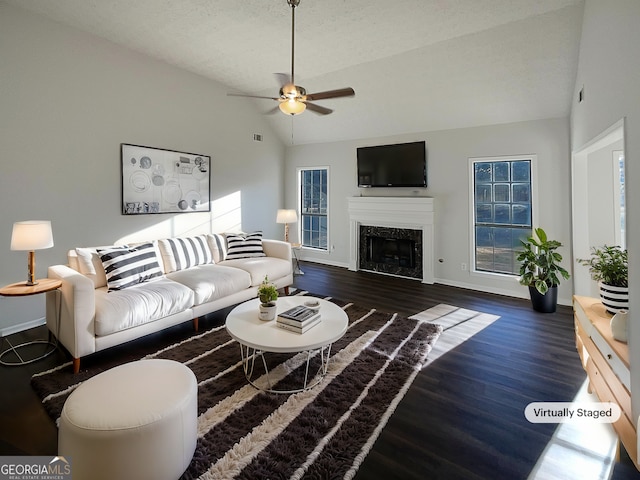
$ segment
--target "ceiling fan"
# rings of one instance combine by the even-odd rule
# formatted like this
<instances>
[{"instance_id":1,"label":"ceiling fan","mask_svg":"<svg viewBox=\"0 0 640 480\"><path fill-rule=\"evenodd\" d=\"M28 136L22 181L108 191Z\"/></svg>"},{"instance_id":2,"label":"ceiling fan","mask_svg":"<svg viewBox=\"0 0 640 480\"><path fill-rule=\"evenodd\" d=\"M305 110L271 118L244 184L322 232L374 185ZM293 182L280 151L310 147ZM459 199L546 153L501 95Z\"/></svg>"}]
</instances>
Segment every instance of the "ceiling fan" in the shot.
<instances>
[{"instance_id":1,"label":"ceiling fan","mask_svg":"<svg viewBox=\"0 0 640 480\"><path fill-rule=\"evenodd\" d=\"M294 75L295 19L295 9L299 4L301 0L287 0L288 5L291 7L292 17L291 42L291 74L276 74L279 79L282 86L279 91L279 97L273 97L230 93L229 96L237 96L255 98L271 99L279 102L278 107L273 108L276 112L278 108L284 113L290 115L296 115L304 112L306 108L318 114L324 115L332 113L333 110L310 102L312 101L343 97L354 96L356 92L350 87L308 94L304 88L295 84Z\"/></svg>"}]
</instances>

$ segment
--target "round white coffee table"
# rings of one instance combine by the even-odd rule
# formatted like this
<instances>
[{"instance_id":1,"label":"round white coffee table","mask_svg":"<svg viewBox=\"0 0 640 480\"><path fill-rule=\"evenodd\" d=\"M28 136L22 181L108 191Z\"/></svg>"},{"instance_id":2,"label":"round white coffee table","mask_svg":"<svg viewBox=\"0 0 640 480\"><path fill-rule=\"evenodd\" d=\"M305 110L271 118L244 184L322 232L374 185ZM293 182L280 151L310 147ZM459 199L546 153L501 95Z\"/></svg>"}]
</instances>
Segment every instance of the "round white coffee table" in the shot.
<instances>
[{"instance_id":1,"label":"round white coffee table","mask_svg":"<svg viewBox=\"0 0 640 480\"><path fill-rule=\"evenodd\" d=\"M343 336L347 329L348 318L343 309L331 302L319 298L321 319L320 323L302 334L289 331L278 326L277 320L263 321L259 319L259 301L257 298L238 305L228 314L225 325L228 332L240 345L244 372L248 382L257 388L271 393L294 393L311 388L319 383L326 374L330 356L331 345ZM273 384L264 354L269 352L274 353L307 353L306 368L303 384L300 389L280 390L273 388ZM277 312L279 313L300 305L312 298L304 296L278 297L277 304ZM260 385L254 382L254 367L257 358L262 359L268 386ZM315 354L320 354L321 362L319 372L309 380L309 362Z\"/></svg>"}]
</instances>

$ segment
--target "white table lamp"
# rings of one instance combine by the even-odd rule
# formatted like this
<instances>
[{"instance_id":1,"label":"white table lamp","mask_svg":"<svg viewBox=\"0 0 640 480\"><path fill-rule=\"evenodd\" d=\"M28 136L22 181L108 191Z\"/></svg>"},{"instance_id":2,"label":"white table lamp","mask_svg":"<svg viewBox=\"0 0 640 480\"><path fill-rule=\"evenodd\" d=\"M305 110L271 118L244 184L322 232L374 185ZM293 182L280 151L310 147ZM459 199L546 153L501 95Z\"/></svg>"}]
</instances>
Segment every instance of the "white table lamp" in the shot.
<instances>
[{"instance_id":1,"label":"white table lamp","mask_svg":"<svg viewBox=\"0 0 640 480\"><path fill-rule=\"evenodd\" d=\"M289 243L289 223L297 223L297 214L296 210L290 209L279 209L277 213L277 217L276 222L280 224L285 224L285 241Z\"/></svg>"},{"instance_id":2,"label":"white table lamp","mask_svg":"<svg viewBox=\"0 0 640 480\"><path fill-rule=\"evenodd\" d=\"M36 285L35 276L35 250L46 249L54 246L52 231L50 221L23 221L14 223L13 228L10 248L14 251L28 251L28 279L25 285Z\"/></svg>"}]
</instances>

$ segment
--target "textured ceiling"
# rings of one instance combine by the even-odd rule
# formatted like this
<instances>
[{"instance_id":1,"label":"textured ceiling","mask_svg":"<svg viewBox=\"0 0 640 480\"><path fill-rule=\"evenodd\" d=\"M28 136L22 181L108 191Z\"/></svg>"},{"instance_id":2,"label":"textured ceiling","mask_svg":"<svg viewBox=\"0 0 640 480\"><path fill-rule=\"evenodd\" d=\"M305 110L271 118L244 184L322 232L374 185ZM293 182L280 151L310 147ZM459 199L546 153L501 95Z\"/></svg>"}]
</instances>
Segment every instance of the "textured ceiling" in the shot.
<instances>
[{"instance_id":1,"label":"textured ceiling","mask_svg":"<svg viewBox=\"0 0 640 480\"><path fill-rule=\"evenodd\" d=\"M296 12L296 83L314 92L350 86L356 90L356 97L318 101L320 105L335 109L332 115L320 116L308 111L292 120L281 113L266 117L284 142L297 144L361 138L568 116L577 67L583 0L301 0ZM230 91L276 96L279 88L273 73L290 71L291 10L284 0L3 0L7 3L22 7L227 85ZM237 98L237 102L254 102L257 111L267 111L276 104L269 100Z\"/></svg>"}]
</instances>

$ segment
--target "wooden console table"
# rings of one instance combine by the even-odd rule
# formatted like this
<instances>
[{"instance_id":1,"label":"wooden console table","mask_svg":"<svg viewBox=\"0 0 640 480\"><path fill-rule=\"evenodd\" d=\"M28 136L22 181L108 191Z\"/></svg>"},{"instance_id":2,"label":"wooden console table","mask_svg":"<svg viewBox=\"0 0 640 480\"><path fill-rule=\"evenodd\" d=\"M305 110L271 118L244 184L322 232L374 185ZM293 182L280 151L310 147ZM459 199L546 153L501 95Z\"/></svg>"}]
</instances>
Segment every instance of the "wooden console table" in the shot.
<instances>
[{"instance_id":1,"label":"wooden console table","mask_svg":"<svg viewBox=\"0 0 640 480\"><path fill-rule=\"evenodd\" d=\"M584 368L589 378L589 393L595 393L602 402L613 402L620 406L622 413L621 418L612 425L636 468L640 469L638 464L636 423L632 413L630 389L630 370L628 345L613 338L610 326L611 315L606 310L599 299L581 296L574 296L573 301L576 338L576 346Z\"/></svg>"}]
</instances>

